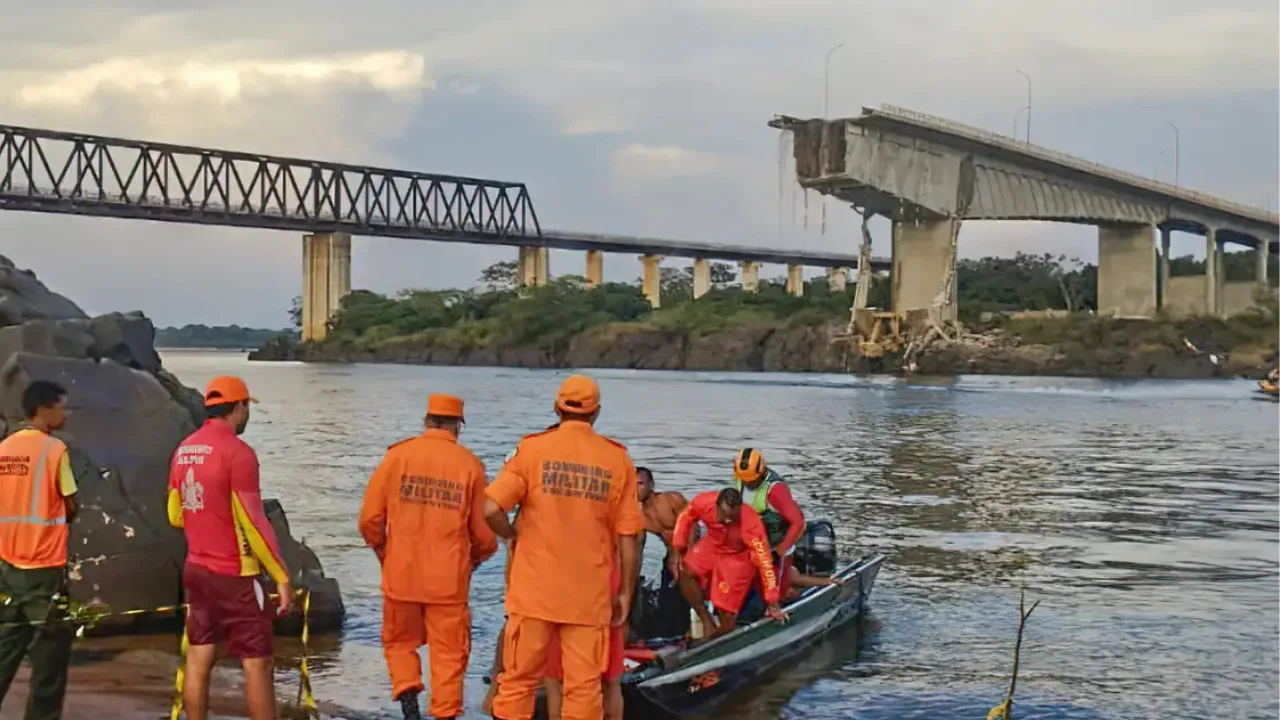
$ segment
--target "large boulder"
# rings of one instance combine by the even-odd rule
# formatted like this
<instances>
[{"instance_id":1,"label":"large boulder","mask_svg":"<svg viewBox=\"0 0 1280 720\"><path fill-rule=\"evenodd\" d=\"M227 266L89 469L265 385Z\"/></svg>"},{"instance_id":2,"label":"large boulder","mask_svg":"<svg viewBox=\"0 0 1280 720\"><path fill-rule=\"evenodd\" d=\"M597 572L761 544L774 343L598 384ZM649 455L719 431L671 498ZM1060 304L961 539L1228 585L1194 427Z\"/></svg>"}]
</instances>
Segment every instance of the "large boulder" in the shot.
<instances>
[{"instance_id":1,"label":"large boulder","mask_svg":"<svg viewBox=\"0 0 1280 720\"><path fill-rule=\"evenodd\" d=\"M169 527L166 508L169 462L176 446L204 420L201 396L165 371L153 346L154 326L142 313L114 313L88 319L71 301L46 289L31 273L18 270L0 255L0 433L14 428L22 421L21 394L33 379L51 379L69 389L67 425L57 433L67 444L79 487L80 513L70 527L69 570L72 600L103 606L114 612L160 608L180 603L182 568L187 550L182 532ZM315 553L291 536L284 510L276 499L263 502L296 585L312 589L312 629L318 633L340 627L344 612L336 581L326 577ZM178 619L175 612L115 616L101 625L102 631L124 631ZM277 625L284 633L301 629L298 611Z\"/></svg>"}]
</instances>

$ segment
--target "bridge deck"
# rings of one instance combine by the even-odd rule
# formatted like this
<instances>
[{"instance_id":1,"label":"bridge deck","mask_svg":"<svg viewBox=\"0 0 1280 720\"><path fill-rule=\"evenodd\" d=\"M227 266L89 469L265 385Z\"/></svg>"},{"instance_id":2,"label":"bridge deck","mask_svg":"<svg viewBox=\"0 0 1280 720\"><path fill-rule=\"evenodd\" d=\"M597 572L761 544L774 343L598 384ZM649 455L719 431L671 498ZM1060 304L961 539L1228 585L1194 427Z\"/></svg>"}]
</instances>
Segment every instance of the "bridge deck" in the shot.
<instances>
[{"instance_id":1,"label":"bridge deck","mask_svg":"<svg viewBox=\"0 0 1280 720\"><path fill-rule=\"evenodd\" d=\"M533 245L554 248L795 264L823 267L856 267L857 256L597 234L543 232L525 184L418 172L0 125L0 210L10 210L317 233L343 232L355 235L503 246ZM872 267L886 270L889 260L876 259Z\"/></svg>"}]
</instances>

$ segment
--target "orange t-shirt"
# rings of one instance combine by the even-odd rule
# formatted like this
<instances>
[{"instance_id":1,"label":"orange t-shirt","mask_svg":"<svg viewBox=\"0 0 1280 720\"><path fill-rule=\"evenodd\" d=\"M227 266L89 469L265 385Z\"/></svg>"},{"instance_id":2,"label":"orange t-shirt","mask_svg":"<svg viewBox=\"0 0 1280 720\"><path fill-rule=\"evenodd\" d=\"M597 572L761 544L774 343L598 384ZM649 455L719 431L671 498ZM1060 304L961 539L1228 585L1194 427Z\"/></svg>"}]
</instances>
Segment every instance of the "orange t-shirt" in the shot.
<instances>
[{"instance_id":1,"label":"orange t-shirt","mask_svg":"<svg viewBox=\"0 0 1280 720\"><path fill-rule=\"evenodd\" d=\"M498 549L495 535L484 520L483 505L486 476L482 462L447 431L429 428L421 435L391 446L369 482L359 520L359 529L366 542L383 556L382 592L390 599L408 602L431 603L467 603L472 565L488 558Z\"/></svg>"},{"instance_id":2,"label":"orange t-shirt","mask_svg":"<svg viewBox=\"0 0 1280 720\"><path fill-rule=\"evenodd\" d=\"M588 422L568 421L523 439L485 492L506 512L520 504L519 525L510 569L505 607L508 613L555 623L608 626L612 613L609 580L618 535L638 535L644 528L637 495L635 468L624 446L596 433Z\"/></svg>"}]
</instances>

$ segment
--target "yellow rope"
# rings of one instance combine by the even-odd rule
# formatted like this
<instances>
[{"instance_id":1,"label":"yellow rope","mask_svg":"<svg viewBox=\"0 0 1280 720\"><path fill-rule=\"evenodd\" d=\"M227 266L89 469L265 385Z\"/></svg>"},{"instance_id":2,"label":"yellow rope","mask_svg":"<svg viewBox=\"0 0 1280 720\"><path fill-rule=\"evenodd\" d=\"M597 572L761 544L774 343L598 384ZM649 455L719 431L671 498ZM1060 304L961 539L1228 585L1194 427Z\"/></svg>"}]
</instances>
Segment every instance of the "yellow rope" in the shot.
<instances>
[{"instance_id":1,"label":"yellow rope","mask_svg":"<svg viewBox=\"0 0 1280 720\"><path fill-rule=\"evenodd\" d=\"M170 720L178 720L180 714L183 708L185 673L185 665L189 644L189 638L185 622L181 641L180 652L180 656L177 668L175 680L175 696L171 711Z\"/></svg>"},{"instance_id":2,"label":"yellow rope","mask_svg":"<svg viewBox=\"0 0 1280 720\"><path fill-rule=\"evenodd\" d=\"M302 591L303 615L303 625L301 633L302 653L300 667L300 682L298 696L298 704L306 713L307 717L320 717L317 703L312 693L309 671L308 658L310 593L305 587Z\"/></svg>"}]
</instances>

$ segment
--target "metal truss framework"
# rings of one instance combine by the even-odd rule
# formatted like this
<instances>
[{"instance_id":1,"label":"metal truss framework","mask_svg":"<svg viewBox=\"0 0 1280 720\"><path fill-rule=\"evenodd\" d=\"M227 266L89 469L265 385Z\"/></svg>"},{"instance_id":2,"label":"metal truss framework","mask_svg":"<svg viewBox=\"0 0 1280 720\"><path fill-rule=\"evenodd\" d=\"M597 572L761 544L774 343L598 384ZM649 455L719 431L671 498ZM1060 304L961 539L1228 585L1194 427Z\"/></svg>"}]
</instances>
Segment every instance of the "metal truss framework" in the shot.
<instances>
[{"instance_id":1,"label":"metal truss framework","mask_svg":"<svg viewBox=\"0 0 1280 720\"><path fill-rule=\"evenodd\" d=\"M312 232L345 232L358 235L500 244L520 244L519 237L537 242L542 233L525 184L394 170L0 125L0 209Z\"/></svg>"}]
</instances>

